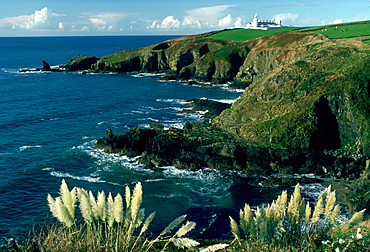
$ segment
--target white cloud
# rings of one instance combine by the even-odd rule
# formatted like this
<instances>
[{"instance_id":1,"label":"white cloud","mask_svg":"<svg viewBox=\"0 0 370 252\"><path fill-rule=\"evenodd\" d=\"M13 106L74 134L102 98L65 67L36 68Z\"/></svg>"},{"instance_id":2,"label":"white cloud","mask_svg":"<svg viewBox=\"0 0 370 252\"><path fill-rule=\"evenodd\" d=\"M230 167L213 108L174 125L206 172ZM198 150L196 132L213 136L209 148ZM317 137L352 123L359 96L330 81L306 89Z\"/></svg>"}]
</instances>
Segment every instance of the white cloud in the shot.
<instances>
[{"instance_id":1,"label":"white cloud","mask_svg":"<svg viewBox=\"0 0 370 252\"><path fill-rule=\"evenodd\" d=\"M35 11L35 13L31 15L25 15L11 18L7 18L8 22L12 23L12 28L15 29L25 29L29 30L38 29L60 29L60 27L59 23L55 22L55 17L64 16L63 14L57 14L52 12L46 7L45 7L40 10Z\"/></svg>"},{"instance_id":2,"label":"white cloud","mask_svg":"<svg viewBox=\"0 0 370 252\"><path fill-rule=\"evenodd\" d=\"M204 7L186 11L185 13L188 14L186 17L191 20L193 19L204 22L214 24L218 22L224 15L224 11L231 7L235 7L232 5L220 5L218 6Z\"/></svg>"},{"instance_id":3,"label":"white cloud","mask_svg":"<svg viewBox=\"0 0 370 252\"><path fill-rule=\"evenodd\" d=\"M218 25L221 28L228 28L232 26L233 26L233 21L231 15L232 14L228 14L227 16L219 20Z\"/></svg>"},{"instance_id":4,"label":"white cloud","mask_svg":"<svg viewBox=\"0 0 370 252\"><path fill-rule=\"evenodd\" d=\"M115 29L115 27L118 27L121 21L129 15L128 13L122 12L105 12L101 13L88 15L88 21L98 30L106 30L111 31Z\"/></svg>"},{"instance_id":5,"label":"white cloud","mask_svg":"<svg viewBox=\"0 0 370 252\"><path fill-rule=\"evenodd\" d=\"M277 22L282 21L282 24L285 25L291 25L295 24L295 23L299 16L297 15L299 14L289 13L283 13L275 15L274 14L273 19Z\"/></svg>"},{"instance_id":6,"label":"white cloud","mask_svg":"<svg viewBox=\"0 0 370 252\"><path fill-rule=\"evenodd\" d=\"M147 28L155 29L174 30L178 29L180 27L181 23L179 20L174 18L174 16L168 16L160 22L156 21L155 21Z\"/></svg>"},{"instance_id":7,"label":"white cloud","mask_svg":"<svg viewBox=\"0 0 370 252\"><path fill-rule=\"evenodd\" d=\"M187 15L183 16L182 20L173 16L168 16L162 20L153 21L152 23L145 28L150 29L168 30L192 29L205 30L223 28L230 28L241 27L244 22L241 17L234 19L230 14L226 14L225 11L229 8L233 7L233 5L222 5L218 6L206 7L184 11Z\"/></svg>"},{"instance_id":8,"label":"white cloud","mask_svg":"<svg viewBox=\"0 0 370 252\"><path fill-rule=\"evenodd\" d=\"M58 26L60 30L64 30L64 24L63 23L59 23Z\"/></svg>"},{"instance_id":9,"label":"white cloud","mask_svg":"<svg viewBox=\"0 0 370 252\"><path fill-rule=\"evenodd\" d=\"M241 17L238 17L235 21L235 28L240 28L245 26L245 22L244 21Z\"/></svg>"},{"instance_id":10,"label":"white cloud","mask_svg":"<svg viewBox=\"0 0 370 252\"><path fill-rule=\"evenodd\" d=\"M344 20L342 19L336 19L331 23L335 24L339 24L344 22Z\"/></svg>"}]
</instances>

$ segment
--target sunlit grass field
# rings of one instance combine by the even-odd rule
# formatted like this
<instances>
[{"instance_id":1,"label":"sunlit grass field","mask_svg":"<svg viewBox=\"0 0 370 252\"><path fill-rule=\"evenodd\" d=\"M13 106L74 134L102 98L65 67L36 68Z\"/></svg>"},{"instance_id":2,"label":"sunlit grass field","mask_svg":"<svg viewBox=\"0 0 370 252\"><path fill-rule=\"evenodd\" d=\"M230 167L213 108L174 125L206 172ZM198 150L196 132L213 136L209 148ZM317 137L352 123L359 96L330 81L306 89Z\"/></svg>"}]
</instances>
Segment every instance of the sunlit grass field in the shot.
<instances>
[{"instance_id":1,"label":"sunlit grass field","mask_svg":"<svg viewBox=\"0 0 370 252\"><path fill-rule=\"evenodd\" d=\"M320 33L331 39L356 40L361 40L366 43L370 43L370 21L363 21L359 22L328 25L324 26L310 27L288 27L276 29L266 30L240 29L235 29L223 31L219 33L210 36L207 38L239 41L246 41L261 37L269 36L278 33L287 31L291 31L314 32Z\"/></svg>"}]
</instances>

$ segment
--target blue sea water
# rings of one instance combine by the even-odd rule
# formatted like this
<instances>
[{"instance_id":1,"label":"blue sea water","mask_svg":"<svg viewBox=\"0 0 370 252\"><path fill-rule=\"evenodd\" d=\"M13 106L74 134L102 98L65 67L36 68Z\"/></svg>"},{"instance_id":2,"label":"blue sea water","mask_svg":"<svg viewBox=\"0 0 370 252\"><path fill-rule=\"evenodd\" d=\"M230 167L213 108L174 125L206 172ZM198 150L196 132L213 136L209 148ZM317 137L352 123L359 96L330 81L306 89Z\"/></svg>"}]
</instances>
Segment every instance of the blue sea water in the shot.
<instances>
[{"instance_id":1,"label":"blue sea water","mask_svg":"<svg viewBox=\"0 0 370 252\"><path fill-rule=\"evenodd\" d=\"M239 97L240 93L229 91L221 86L216 86L207 88L187 85L176 81L166 82L157 81L158 76L127 74L82 74L78 72L38 72L18 73L21 68L42 68L41 61L45 59L51 66L63 64L69 59L77 55L86 55L99 57L119 51L149 45L172 38L167 36L122 36L120 37L46 37L0 38L0 228L0 236L23 236L34 227L44 223L50 216L46 200L47 194L57 197L61 180L65 179L70 188L75 186L82 187L95 193L102 190L114 193L124 193L124 186L132 187L139 181L143 184L144 196L143 206L148 214L156 210L156 216L152 228L164 228L167 224L180 215L204 209L225 209L233 206L233 198L230 191L233 181L232 176L212 171L198 171L192 172L170 168L162 173L144 169L129 158L105 153L92 147L96 140L104 135L104 130L109 127L116 134L121 134L134 126L147 127L149 123L159 123L169 127L181 127L184 121L200 120L196 115L177 114L176 111L185 108L183 102L188 99L204 97L221 101L231 102Z\"/></svg>"}]
</instances>

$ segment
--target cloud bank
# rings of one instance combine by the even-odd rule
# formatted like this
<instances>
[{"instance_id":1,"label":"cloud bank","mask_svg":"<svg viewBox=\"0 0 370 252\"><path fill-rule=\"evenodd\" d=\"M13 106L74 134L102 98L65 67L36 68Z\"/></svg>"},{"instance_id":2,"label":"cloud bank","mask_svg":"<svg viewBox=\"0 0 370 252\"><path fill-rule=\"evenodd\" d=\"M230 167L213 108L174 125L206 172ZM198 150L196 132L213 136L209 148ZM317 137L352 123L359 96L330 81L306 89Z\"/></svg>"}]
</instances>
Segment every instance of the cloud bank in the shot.
<instances>
[{"instance_id":1,"label":"cloud bank","mask_svg":"<svg viewBox=\"0 0 370 252\"><path fill-rule=\"evenodd\" d=\"M231 5L220 5L218 6L204 7L185 11L185 15L180 19L172 15L166 17L162 20L157 20L150 23L146 28L149 29L154 29L164 31L176 30L197 29L199 30L218 29L241 27L246 23L242 17L238 17L234 18L231 14L227 14L226 10L235 6Z\"/></svg>"}]
</instances>

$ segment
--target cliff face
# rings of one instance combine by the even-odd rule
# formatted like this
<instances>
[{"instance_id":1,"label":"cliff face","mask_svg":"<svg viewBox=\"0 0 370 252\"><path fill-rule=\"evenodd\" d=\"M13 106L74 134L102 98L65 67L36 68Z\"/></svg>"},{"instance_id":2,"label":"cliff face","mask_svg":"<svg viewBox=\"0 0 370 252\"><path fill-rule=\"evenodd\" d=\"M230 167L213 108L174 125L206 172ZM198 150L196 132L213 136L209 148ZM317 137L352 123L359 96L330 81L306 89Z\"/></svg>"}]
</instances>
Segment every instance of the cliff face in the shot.
<instances>
[{"instance_id":1,"label":"cliff face","mask_svg":"<svg viewBox=\"0 0 370 252\"><path fill-rule=\"evenodd\" d=\"M202 81L211 81L215 83L223 83L233 80L247 56L249 49L243 44L231 41L206 39L210 34L205 34L174 39L157 44L137 49L119 52L114 54L102 57L92 68L97 71L129 72L134 71L165 72L173 78L180 79L188 79L193 78Z\"/></svg>"},{"instance_id":2,"label":"cliff face","mask_svg":"<svg viewBox=\"0 0 370 252\"><path fill-rule=\"evenodd\" d=\"M363 151L366 155L370 154L369 138L370 106L369 102L370 92L369 86L370 56L367 51L369 47L361 43L334 42L316 34L293 33L275 35L260 39L250 52L241 69L253 68L255 74L253 82L233 106L213 121L215 125L240 136L249 141L261 145L288 148L295 148L319 150L334 150L339 148ZM240 71L237 77L242 75Z\"/></svg>"},{"instance_id":3,"label":"cliff face","mask_svg":"<svg viewBox=\"0 0 370 252\"><path fill-rule=\"evenodd\" d=\"M120 52L100 58L91 68L95 71L129 72L133 71L164 72L168 78L183 80L195 80L216 83L226 83L231 82L247 86L241 97L230 107L212 121L213 125L259 147L282 149L296 149L314 151L333 151L338 150L354 159L358 158L361 153L370 156L370 61L369 46L357 41L348 42L331 40L318 33L296 32L279 33L274 35L243 42L209 39L207 34L179 38L142 48Z\"/></svg>"}]
</instances>

